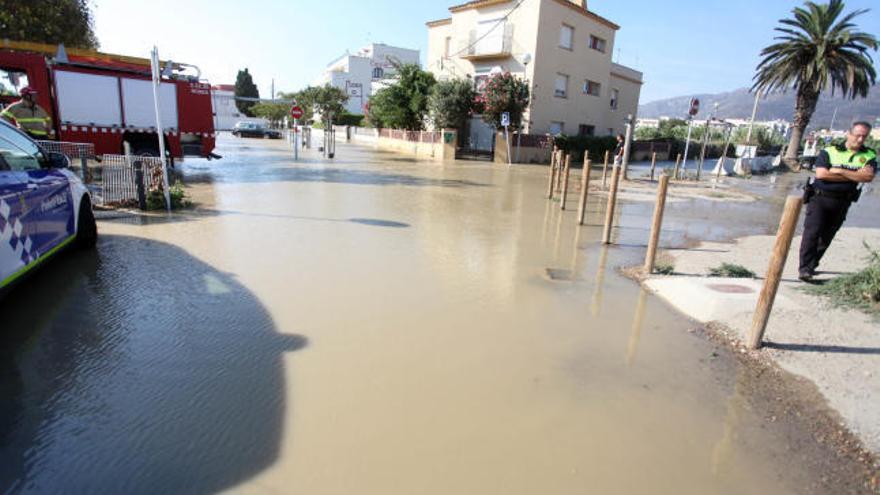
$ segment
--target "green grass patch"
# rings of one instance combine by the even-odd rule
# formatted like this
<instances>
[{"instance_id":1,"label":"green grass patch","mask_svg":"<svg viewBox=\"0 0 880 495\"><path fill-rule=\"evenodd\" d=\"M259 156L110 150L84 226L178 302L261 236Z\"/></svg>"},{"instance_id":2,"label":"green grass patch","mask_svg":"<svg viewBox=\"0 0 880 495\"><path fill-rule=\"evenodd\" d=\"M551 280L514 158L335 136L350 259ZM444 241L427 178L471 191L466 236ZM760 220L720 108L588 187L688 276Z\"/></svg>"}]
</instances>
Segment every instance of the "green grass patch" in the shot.
<instances>
[{"instance_id":1,"label":"green grass patch","mask_svg":"<svg viewBox=\"0 0 880 495\"><path fill-rule=\"evenodd\" d=\"M656 274L666 275L670 275L674 274L675 270L674 265L670 263L657 263L654 269Z\"/></svg>"},{"instance_id":2,"label":"green grass patch","mask_svg":"<svg viewBox=\"0 0 880 495\"><path fill-rule=\"evenodd\" d=\"M187 197L183 184L179 180L170 186L169 190L172 209L177 209L186 208L192 206L192 202ZM149 192L146 198L147 210L162 210L166 208L164 193L160 189L156 189Z\"/></svg>"},{"instance_id":3,"label":"green grass patch","mask_svg":"<svg viewBox=\"0 0 880 495\"><path fill-rule=\"evenodd\" d=\"M755 273L748 269L740 265L728 263L722 263L722 265L709 269L709 275L713 277L742 278L755 278Z\"/></svg>"},{"instance_id":4,"label":"green grass patch","mask_svg":"<svg viewBox=\"0 0 880 495\"><path fill-rule=\"evenodd\" d=\"M864 244L869 253L866 267L857 272L840 276L822 284L809 286L803 289L809 293L825 296L830 299L832 305L861 310L876 317L880 315L880 253Z\"/></svg>"}]
</instances>

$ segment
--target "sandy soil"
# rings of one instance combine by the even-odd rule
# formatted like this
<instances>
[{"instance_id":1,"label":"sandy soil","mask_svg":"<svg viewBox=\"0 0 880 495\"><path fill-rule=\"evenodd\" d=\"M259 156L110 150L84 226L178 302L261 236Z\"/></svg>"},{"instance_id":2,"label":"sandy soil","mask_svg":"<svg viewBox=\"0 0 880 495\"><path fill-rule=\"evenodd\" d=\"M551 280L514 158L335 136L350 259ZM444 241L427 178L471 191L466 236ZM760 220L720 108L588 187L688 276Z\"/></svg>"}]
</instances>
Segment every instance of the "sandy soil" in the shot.
<instances>
[{"instance_id":1,"label":"sandy soil","mask_svg":"<svg viewBox=\"0 0 880 495\"><path fill-rule=\"evenodd\" d=\"M801 239L798 235L793 241L772 315L764 337L766 345L757 355L771 360L783 369L813 381L830 406L841 415L841 426L851 429L869 449L877 453L880 448L880 334L877 320L861 312L832 307L827 299L805 293L803 284L797 280L797 254ZM738 239L733 243L701 243L696 248L663 254L675 265L675 274L670 276L651 276L644 282L648 287L684 313L703 323L713 323L735 341L744 341L751 324L755 305L775 236L750 236ZM837 236L820 269L820 279L828 279L841 273L853 272L863 267L867 253L862 243L880 246L880 228L844 227ZM758 274L758 279L728 279L707 277L709 269L725 262L740 264Z\"/></svg>"}]
</instances>

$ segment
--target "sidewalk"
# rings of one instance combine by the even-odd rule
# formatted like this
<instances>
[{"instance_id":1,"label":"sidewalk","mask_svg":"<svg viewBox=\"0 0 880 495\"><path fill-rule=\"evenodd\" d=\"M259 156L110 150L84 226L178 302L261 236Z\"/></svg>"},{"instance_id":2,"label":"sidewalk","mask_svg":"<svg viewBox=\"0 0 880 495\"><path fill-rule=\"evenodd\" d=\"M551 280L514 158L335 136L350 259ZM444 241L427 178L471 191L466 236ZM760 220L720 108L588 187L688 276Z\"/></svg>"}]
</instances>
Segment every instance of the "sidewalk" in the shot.
<instances>
[{"instance_id":1,"label":"sidewalk","mask_svg":"<svg viewBox=\"0 0 880 495\"><path fill-rule=\"evenodd\" d=\"M797 280L798 251L801 237L797 235L792 243L779 291L764 338L765 346L760 352L774 361L783 369L811 380L826 398L830 407L839 412L845 426L862 439L866 448L880 453L880 322L861 312L832 307L825 298L808 294L800 289L806 285ZM674 259L675 275L651 276L644 281L645 285L682 312L703 323L717 322L729 329L732 337L744 342L751 325L754 311L774 242L775 236L749 236L732 243L702 243L697 248L664 255ZM880 228L844 227L837 235L821 266L819 279L828 279L839 273L854 272L864 267L867 254L862 242L880 248ZM756 273L759 279L726 278L707 277L708 270L725 262L740 264Z\"/></svg>"}]
</instances>

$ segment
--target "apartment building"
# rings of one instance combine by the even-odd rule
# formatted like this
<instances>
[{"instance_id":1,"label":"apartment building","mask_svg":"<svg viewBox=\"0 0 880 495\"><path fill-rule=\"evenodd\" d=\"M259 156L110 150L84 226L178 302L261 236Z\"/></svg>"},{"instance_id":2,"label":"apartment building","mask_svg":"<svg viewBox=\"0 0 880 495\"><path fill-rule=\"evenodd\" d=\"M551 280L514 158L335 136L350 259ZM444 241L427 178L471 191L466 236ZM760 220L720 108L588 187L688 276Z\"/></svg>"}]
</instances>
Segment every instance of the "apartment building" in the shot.
<instances>
[{"instance_id":1,"label":"apartment building","mask_svg":"<svg viewBox=\"0 0 880 495\"><path fill-rule=\"evenodd\" d=\"M354 114L365 114L364 107L372 94L388 83L389 79L393 78L395 74L394 63L420 64L420 54L418 50L396 47L380 43L372 43L360 49L354 54L347 53L330 62L322 74L311 83L316 86L322 86L326 84L343 89L350 98L345 105L348 112Z\"/></svg>"},{"instance_id":2,"label":"apartment building","mask_svg":"<svg viewBox=\"0 0 880 495\"><path fill-rule=\"evenodd\" d=\"M623 132L627 115L636 115L643 73L612 61L616 33L620 26L587 9L587 0L477 0L450 7L450 18L428 22L429 41L426 70L431 71L439 79L472 78L477 88L494 72L509 72L521 76L531 87L532 99L524 120L526 132L536 134L605 135Z\"/></svg>"}]
</instances>

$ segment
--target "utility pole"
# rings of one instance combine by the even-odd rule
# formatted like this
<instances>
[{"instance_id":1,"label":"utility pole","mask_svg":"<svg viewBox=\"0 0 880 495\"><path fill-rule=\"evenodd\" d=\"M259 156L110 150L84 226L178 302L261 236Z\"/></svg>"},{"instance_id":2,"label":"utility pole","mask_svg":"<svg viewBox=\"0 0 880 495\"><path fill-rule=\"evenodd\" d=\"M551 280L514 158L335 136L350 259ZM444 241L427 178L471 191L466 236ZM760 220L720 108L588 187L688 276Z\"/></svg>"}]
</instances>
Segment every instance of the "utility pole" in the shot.
<instances>
[{"instance_id":1,"label":"utility pole","mask_svg":"<svg viewBox=\"0 0 880 495\"><path fill-rule=\"evenodd\" d=\"M271 83L271 99L274 104L275 98L275 91L274 78L272 78Z\"/></svg>"},{"instance_id":2,"label":"utility pole","mask_svg":"<svg viewBox=\"0 0 880 495\"><path fill-rule=\"evenodd\" d=\"M834 127L834 123L836 119L836 117L838 110L839 107L835 107L835 109L832 116L830 125L829 126L829 131L833 131Z\"/></svg>"}]
</instances>

